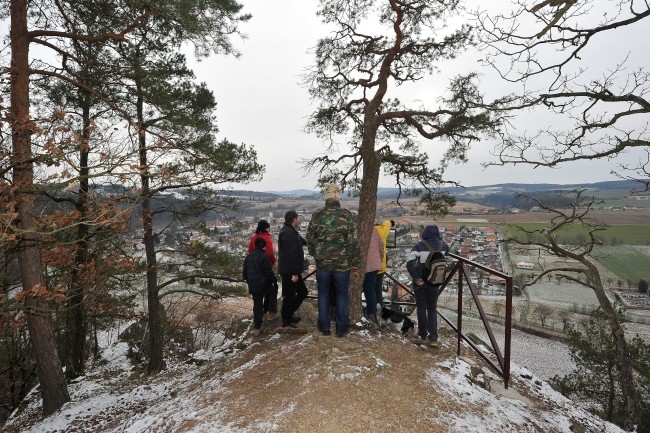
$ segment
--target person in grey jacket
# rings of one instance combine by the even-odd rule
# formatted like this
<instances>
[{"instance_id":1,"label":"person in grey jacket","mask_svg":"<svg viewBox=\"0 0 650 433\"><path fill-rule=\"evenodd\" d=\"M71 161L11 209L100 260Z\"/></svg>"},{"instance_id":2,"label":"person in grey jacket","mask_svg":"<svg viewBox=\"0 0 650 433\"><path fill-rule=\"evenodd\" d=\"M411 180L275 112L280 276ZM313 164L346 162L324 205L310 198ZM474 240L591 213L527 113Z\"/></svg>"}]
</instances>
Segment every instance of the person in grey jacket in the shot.
<instances>
[{"instance_id":1,"label":"person in grey jacket","mask_svg":"<svg viewBox=\"0 0 650 433\"><path fill-rule=\"evenodd\" d=\"M279 233L277 247L278 245L278 271L281 275L283 303L281 309L282 327L293 327L301 320L295 314L307 295L307 289L302 277L302 273L304 269L304 254L303 247L306 243L305 239L298 233L297 228L299 224L299 218L297 212L293 210L288 210L285 215L285 222Z\"/></svg>"},{"instance_id":2,"label":"person in grey jacket","mask_svg":"<svg viewBox=\"0 0 650 433\"><path fill-rule=\"evenodd\" d=\"M441 239L439 229L437 225L427 225L421 235L421 239L418 243L414 245L407 257L407 269L413 280L412 285L414 295L416 302L418 329L418 333L421 339L426 342L428 346L438 347L437 314L437 302L439 294L439 285L431 285L425 282L422 277L423 270L428 256L431 252L427 245L435 251L442 245L441 251L447 253L450 247Z\"/></svg>"}]
</instances>

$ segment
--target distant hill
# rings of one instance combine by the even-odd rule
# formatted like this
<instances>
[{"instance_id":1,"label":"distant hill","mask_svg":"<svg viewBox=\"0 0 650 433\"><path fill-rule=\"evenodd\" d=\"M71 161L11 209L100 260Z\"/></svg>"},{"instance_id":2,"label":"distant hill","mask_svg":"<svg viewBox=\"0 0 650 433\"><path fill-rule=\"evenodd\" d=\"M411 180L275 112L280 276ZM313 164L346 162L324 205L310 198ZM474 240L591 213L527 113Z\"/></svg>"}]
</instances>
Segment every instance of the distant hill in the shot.
<instances>
[{"instance_id":1,"label":"distant hill","mask_svg":"<svg viewBox=\"0 0 650 433\"><path fill-rule=\"evenodd\" d=\"M483 191L490 192L505 192L509 191L516 192L537 192L546 191L569 190L580 188L585 188L589 190L599 190L603 191L620 190L632 190L641 187L639 183L627 180L621 180L617 181L606 181L593 183L571 184L561 184L541 183L537 184L517 183L509 183L467 187L465 188L451 188L447 190L456 193Z\"/></svg>"},{"instance_id":2,"label":"distant hill","mask_svg":"<svg viewBox=\"0 0 650 433\"><path fill-rule=\"evenodd\" d=\"M601 190L605 191L620 190L626 190L630 191L640 186L639 183L626 180L613 180L609 181L590 183L500 183L488 185L482 185L463 187L443 188L444 191L448 191L454 194L463 194L473 192L532 192L545 191L572 190L578 188L585 188L593 190ZM318 197L321 195L319 191L306 189L298 189L289 191L266 191L267 193L285 196L301 196ZM377 195L380 198L396 198L399 191L397 188L379 188Z\"/></svg>"},{"instance_id":3,"label":"distant hill","mask_svg":"<svg viewBox=\"0 0 650 433\"><path fill-rule=\"evenodd\" d=\"M564 190L571 190L579 188L585 188L591 190L609 191L620 190L625 190L630 191L640 186L639 183L627 180L618 180L616 181L607 181L591 183L577 184L563 184L541 183L532 184L526 183L508 183L484 185L465 187L443 188L443 190L458 196L469 194L512 193L525 193ZM301 189L286 191L266 191L259 194L268 194L281 196L302 197L311 197L318 198L322 196L318 190ZM397 198L399 192L398 188L378 188L378 199L393 199ZM246 196L254 193L250 191L238 192ZM233 195L237 195L237 191L230 191Z\"/></svg>"},{"instance_id":4,"label":"distant hill","mask_svg":"<svg viewBox=\"0 0 650 433\"><path fill-rule=\"evenodd\" d=\"M320 197L320 191L315 190L303 189L296 189L298 190L282 191L269 191L269 193L274 194L285 197Z\"/></svg>"},{"instance_id":5,"label":"distant hill","mask_svg":"<svg viewBox=\"0 0 650 433\"><path fill-rule=\"evenodd\" d=\"M460 197L467 194L471 195L501 193L526 193L563 190L570 190L578 188L586 188L590 190L609 191L630 191L640 187L640 183L625 180L609 181L581 184L562 184L540 183L536 184L518 183L508 183L461 187L445 188L441 189ZM224 196L241 197L249 197L275 199L282 197L301 198L322 198L320 191L308 189L299 189L284 191L268 191L234 190L223 189L218 192ZM378 198L384 200L396 199L399 192L398 188L378 188ZM93 187L98 191L114 193L125 193L128 189L121 186L100 184Z\"/></svg>"}]
</instances>

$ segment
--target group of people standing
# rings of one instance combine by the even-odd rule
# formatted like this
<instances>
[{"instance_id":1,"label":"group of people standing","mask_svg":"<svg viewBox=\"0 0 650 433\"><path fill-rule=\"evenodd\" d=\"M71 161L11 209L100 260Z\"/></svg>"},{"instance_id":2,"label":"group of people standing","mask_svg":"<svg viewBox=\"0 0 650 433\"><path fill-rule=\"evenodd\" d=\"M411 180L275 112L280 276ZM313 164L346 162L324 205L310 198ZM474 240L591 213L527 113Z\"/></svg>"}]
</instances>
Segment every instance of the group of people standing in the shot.
<instances>
[{"instance_id":1,"label":"group of people standing","mask_svg":"<svg viewBox=\"0 0 650 433\"><path fill-rule=\"evenodd\" d=\"M248 249L249 253L244 261L243 272L243 279L247 282L250 293L253 299L253 321L254 335L260 335L262 331L262 322L265 315L268 322L277 319L277 302L278 288L274 270L276 259L272 241L269 231L271 225L265 220L260 220L255 233L252 237ZM296 211L290 210L285 215L285 220L278 237L278 249L277 270L281 277L283 302L280 313L283 327L293 327L302 319L294 314L307 296L307 289L302 276L305 266L303 247L306 243L305 239L298 233L299 217Z\"/></svg>"},{"instance_id":2,"label":"group of people standing","mask_svg":"<svg viewBox=\"0 0 650 433\"><path fill-rule=\"evenodd\" d=\"M285 220L278 236L277 270L281 277L283 302L281 311L282 327L295 327L300 320L295 314L307 295L307 289L301 274L306 270L303 246L307 246L310 255L314 258L316 266L318 317L317 323L318 329L323 335L330 335L331 314L334 314L336 335L342 338L349 330L349 286L351 270L362 266L358 243L356 217L348 210L341 207L338 188L325 191L325 206L314 213L308 226L305 239L298 233L299 217L296 211L290 210L285 215ZM253 335L261 335L263 316L269 321L277 319L277 282L273 271L276 260L269 230L270 224L265 220L261 220L249 244L249 253L244 262L243 275L253 299ZM424 242L437 249L440 241L445 252L450 249L441 239L437 225L429 225L422 234L422 240L415 245L410 253L407 268L413 280L412 285L416 301L419 337L433 346L437 340L437 301L439 287L426 284L422 278L422 268L429 250ZM387 220L375 226L371 236L365 269L363 291L365 299L364 316L377 323L377 304L383 305L382 284L387 265L386 256L386 242L394 221Z\"/></svg>"}]
</instances>

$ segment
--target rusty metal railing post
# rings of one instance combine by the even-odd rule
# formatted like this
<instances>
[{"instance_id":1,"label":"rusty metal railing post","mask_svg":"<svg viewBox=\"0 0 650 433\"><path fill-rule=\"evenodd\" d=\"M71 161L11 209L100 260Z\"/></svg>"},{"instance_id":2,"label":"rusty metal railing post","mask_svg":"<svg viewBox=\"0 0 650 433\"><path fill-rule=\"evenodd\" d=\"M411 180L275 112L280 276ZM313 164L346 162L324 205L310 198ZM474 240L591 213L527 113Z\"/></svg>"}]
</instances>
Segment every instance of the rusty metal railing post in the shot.
<instances>
[{"instance_id":1,"label":"rusty metal railing post","mask_svg":"<svg viewBox=\"0 0 650 433\"><path fill-rule=\"evenodd\" d=\"M506 278L506 313L505 322L504 353L504 364L503 368L504 386L507 390L509 384L510 374L511 341L512 315L512 310L513 280L510 276Z\"/></svg>"},{"instance_id":2,"label":"rusty metal railing post","mask_svg":"<svg viewBox=\"0 0 650 433\"><path fill-rule=\"evenodd\" d=\"M460 261L456 264L458 271L457 273L458 277L457 291L458 289L458 302L457 325L458 330L457 333L457 353L459 356L461 352L462 332L462 316L463 312L462 297L463 288L461 275L463 274L463 263Z\"/></svg>"}]
</instances>

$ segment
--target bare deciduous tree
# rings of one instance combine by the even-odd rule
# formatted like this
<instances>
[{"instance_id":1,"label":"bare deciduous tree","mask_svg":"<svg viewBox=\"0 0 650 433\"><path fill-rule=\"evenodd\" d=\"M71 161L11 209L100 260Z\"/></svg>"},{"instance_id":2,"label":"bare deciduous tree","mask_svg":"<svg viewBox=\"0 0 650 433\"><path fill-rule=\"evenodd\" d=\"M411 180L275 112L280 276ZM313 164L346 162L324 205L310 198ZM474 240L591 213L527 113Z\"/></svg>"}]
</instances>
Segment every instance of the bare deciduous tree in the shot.
<instances>
[{"instance_id":1,"label":"bare deciduous tree","mask_svg":"<svg viewBox=\"0 0 650 433\"><path fill-rule=\"evenodd\" d=\"M546 327L546 322L548 317L552 315L552 310L549 306L543 305L539 305L535 307L533 311L533 315L537 318L539 322L542 327Z\"/></svg>"},{"instance_id":2,"label":"bare deciduous tree","mask_svg":"<svg viewBox=\"0 0 650 433\"><path fill-rule=\"evenodd\" d=\"M650 3L631 0L600 2L591 0L557 1L546 0L531 7L529 2L517 0L511 12L498 14L478 13L481 40L486 44L487 61L506 81L523 84L523 91L519 94L517 108L535 109L538 114L545 112L556 120L547 126L521 133L504 134L501 143L495 148L498 164L524 164L553 167L566 162L586 160L611 159L638 148L638 163L621 163L614 172L620 177L639 181L645 191L650 186L650 160L648 118L650 111L650 74L644 45L635 42L647 39L648 18L650 14ZM615 37L615 49L609 48ZM535 123L541 123L539 114Z\"/></svg>"},{"instance_id":3,"label":"bare deciduous tree","mask_svg":"<svg viewBox=\"0 0 650 433\"><path fill-rule=\"evenodd\" d=\"M549 227L532 231L543 236L544 242L525 243L512 237L504 241L519 244L534 245L544 249L550 254L566 260L566 265L545 268L529 285L541 280L544 276L554 273L557 277L591 288L596 296L600 307L607 318L616 345L616 366L620 375L623 400L626 416L624 424L626 428L631 428L639 422L639 396L637 380L632 369L631 357L624 331L619 319L616 308L608 296L596 263L592 256L595 246L602 244L597 235L605 229L605 225L589 217L589 212L597 202L594 198L584 197L584 190L575 190L573 205L567 210L560 210L547 206L543 202L530 197L544 210L553 215ZM587 241L580 245L562 245L557 242L558 232L572 225L580 225L587 230ZM542 322L541 313L536 312Z\"/></svg>"}]
</instances>

